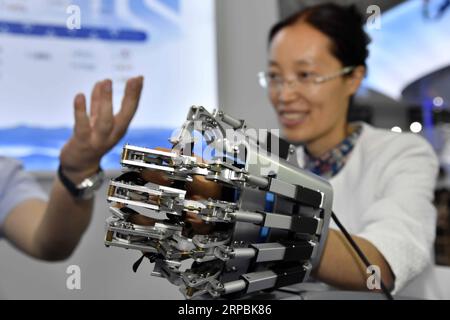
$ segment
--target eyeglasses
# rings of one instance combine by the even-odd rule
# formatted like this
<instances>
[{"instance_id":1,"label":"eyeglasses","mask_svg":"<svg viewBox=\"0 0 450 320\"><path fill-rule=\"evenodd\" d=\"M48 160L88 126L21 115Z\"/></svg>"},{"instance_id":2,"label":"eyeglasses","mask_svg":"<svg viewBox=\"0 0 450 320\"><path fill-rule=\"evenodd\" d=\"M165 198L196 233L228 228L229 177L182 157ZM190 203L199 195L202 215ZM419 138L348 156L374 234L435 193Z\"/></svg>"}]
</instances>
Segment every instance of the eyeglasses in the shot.
<instances>
[{"instance_id":1,"label":"eyeglasses","mask_svg":"<svg viewBox=\"0 0 450 320\"><path fill-rule=\"evenodd\" d=\"M354 71L356 67L352 66L344 68L337 72L330 75L322 76L313 73L307 72L302 72L298 73L294 79L285 79L280 75L276 73L272 72L262 72L258 73L259 83L262 88L267 89L273 90L279 92L282 90L284 85L288 84L291 88L298 89L298 85L302 85L321 84L328 81L342 76L347 75Z\"/></svg>"}]
</instances>

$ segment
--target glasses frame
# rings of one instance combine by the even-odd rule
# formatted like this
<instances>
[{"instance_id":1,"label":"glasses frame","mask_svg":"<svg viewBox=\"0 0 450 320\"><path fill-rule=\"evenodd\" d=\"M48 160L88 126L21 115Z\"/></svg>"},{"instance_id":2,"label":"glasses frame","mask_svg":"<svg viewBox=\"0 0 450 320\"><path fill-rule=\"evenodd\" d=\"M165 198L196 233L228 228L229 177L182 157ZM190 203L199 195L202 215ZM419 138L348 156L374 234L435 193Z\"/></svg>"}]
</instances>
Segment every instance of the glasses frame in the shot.
<instances>
[{"instance_id":1,"label":"glasses frame","mask_svg":"<svg viewBox=\"0 0 450 320\"><path fill-rule=\"evenodd\" d=\"M291 87L293 83L297 86L303 84L321 84L336 78L352 73L356 68L355 66L348 66L343 68L339 71L328 75L321 76L319 75L312 79L311 82L302 82L297 78L288 80L283 78L276 85L276 90L281 91L285 84L289 84ZM259 80L259 84L262 88L267 89L272 89L272 85L270 83L268 72L259 72L258 75Z\"/></svg>"}]
</instances>

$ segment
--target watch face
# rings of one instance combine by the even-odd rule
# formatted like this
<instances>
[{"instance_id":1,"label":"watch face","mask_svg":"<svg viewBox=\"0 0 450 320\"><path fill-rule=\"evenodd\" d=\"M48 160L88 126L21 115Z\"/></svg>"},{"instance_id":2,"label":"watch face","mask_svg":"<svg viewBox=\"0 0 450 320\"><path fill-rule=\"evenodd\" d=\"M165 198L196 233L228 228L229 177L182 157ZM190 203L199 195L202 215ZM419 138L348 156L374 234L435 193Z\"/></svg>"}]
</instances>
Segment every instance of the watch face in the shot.
<instances>
[{"instance_id":1,"label":"watch face","mask_svg":"<svg viewBox=\"0 0 450 320\"><path fill-rule=\"evenodd\" d=\"M94 198L95 194L95 190L90 189L86 189L82 191L80 195L80 198L84 200L89 200Z\"/></svg>"},{"instance_id":2,"label":"watch face","mask_svg":"<svg viewBox=\"0 0 450 320\"><path fill-rule=\"evenodd\" d=\"M104 176L105 176L103 171L100 171L99 173L94 176L84 180L78 187L78 188L80 192L80 198L85 199L92 199L94 196L96 191L100 189L102 185L104 180Z\"/></svg>"}]
</instances>

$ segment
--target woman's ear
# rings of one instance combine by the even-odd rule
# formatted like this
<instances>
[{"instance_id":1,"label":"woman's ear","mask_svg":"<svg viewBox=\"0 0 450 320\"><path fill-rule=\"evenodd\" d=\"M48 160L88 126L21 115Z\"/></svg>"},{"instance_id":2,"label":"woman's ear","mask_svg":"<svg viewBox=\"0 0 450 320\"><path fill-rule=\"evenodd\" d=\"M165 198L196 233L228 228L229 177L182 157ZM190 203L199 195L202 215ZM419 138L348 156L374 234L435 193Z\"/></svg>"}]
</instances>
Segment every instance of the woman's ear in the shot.
<instances>
[{"instance_id":1,"label":"woman's ear","mask_svg":"<svg viewBox=\"0 0 450 320\"><path fill-rule=\"evenodd\" d=\"M363 66L357 66L351 74L344 79L346 79L348 95L351 96L355 95L359 89L366 74L366 68Z\"/></svg>"}]
</instances>

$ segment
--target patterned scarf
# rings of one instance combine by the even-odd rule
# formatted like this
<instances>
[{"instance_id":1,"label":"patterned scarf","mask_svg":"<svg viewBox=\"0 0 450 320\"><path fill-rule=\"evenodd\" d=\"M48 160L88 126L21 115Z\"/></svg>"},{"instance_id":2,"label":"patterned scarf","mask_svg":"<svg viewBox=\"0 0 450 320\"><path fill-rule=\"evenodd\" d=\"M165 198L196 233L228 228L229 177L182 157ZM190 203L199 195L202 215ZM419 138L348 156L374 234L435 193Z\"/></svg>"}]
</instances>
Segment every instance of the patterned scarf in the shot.
<instances>
[{"instance_id":1,"label":"patterned scarf","mask_svg":"<svg viewBox=\"0 0 450 320\"><path fill-rule=\"evenodd\" d=\"M305 148L304 156L305 164L304 168L309 171L326 179L330 179L337 175L345 165L351 152L354 148L358 139L362 132L362 125L357 125L354 131L344 140L338 145L321 156L317 158L308 153L307 149Z\"/></svg>"}]
</instances>

